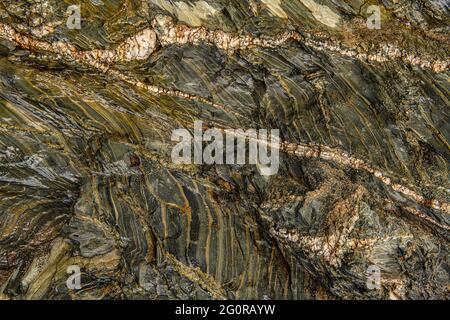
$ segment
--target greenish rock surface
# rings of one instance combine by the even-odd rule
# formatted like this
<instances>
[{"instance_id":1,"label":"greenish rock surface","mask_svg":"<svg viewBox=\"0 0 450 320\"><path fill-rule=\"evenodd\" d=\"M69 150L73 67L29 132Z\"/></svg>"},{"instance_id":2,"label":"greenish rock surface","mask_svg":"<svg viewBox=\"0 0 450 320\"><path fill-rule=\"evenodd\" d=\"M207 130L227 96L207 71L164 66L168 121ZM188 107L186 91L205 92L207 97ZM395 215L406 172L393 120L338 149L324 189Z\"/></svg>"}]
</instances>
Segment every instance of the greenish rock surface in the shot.
<instances>
[{"instance_id":1,"label":"greenish rock surface","mask_svg":"<svg viewBox=\"0 0 450 320\"><path fill-rule=\"evenodd\" d=\"M356 0L81 0L3 0L0 4L0 298L7 299L449 299L449 135L449 7L447 1L433 0L364 1ZM171 161L171 133L178 128L193 130L194 120L201 120L208 128L279 128L282 145L279 170L275 176L262 176L255 165L178 165ZM368 6L379 6L382 20L380 30L367 28ZM67 288L68 266L81 267L81 290ZM67 28L70 5L81 5L81 29ZM381 270L380 287L374 290L367 287L371 265Z\"/></svg>"}]
</instances>

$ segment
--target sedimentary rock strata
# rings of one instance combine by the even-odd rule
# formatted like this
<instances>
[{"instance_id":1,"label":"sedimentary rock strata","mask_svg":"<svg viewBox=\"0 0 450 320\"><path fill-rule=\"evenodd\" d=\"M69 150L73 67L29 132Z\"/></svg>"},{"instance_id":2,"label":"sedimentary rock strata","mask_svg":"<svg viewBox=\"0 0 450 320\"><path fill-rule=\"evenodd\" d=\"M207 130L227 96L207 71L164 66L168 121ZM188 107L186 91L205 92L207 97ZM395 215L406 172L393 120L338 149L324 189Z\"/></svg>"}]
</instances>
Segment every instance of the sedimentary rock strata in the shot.
<instances>
[{"instance_id":1,"label":"sedimentary rock strata","mask_svg":"<svg viewBox=\"0 0 450 320\"><path fill-rule=\"evenodd\" d=\"M292 0L187 1L151 0L112 1L2 0L0 4L0 299L449 299L449 89L449 9L445 1L431 0L368 1ZM175 163L171 157L174 130L184 128L193 133L195 120L218 130L279 129L280 145L268 145L279 150L280 164L276 175L262 175L260 165ZM68 28L69 5L80 5L81 28ZM380 9L381 29L371 29L369 5ZM69 269L81 271L80 289L68 287ZM377 288L367 286L374 268L380 276Z\"/></svg>"}]
</instances>

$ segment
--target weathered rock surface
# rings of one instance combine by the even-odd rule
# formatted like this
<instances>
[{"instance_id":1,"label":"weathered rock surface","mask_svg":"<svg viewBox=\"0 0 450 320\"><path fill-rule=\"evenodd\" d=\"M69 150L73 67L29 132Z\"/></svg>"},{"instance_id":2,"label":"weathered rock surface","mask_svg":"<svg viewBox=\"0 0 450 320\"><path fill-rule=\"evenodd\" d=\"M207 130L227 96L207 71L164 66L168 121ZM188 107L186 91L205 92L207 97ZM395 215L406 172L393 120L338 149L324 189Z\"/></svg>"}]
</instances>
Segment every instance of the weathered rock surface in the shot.
<instances>
[{"instance_id":1,"label":"weathered rock surface","mask_svg":"<svg viewBox=\"0 0 450 320\"><path fill-rule=\"evenodd\" d=\"M449 299L449 238L450 234L449 181L449 9L447 1L433 0L339 0L175 0L95 0L71 1L44 0L1 0L0 5L0 298L20 299ZM172 130L182 127L192 130L194 119L202 120L206 127L229 128L280 128L282 142L280 171L275 176L262 176L254 165L177 165L171 162ZM74 264L82 269L82 290L67 289L67 267ZM376 30L366 28L367 9L371 5L381 6L382 29ZM81 30L67 28L67 6L81 3ZM381 269L381 289L370 290L366 285L370 265Z\"/></svg>"}]
</instances>

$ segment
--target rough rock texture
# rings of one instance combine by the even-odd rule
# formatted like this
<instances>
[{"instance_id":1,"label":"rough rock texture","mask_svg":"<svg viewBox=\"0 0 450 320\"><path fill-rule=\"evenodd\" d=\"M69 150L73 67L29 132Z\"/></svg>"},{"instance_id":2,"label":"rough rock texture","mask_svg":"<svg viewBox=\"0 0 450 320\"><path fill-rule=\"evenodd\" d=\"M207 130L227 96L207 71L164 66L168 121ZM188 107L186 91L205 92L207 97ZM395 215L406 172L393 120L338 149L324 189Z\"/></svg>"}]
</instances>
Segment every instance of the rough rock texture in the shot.
<instances>
[{"instance_id":1,"label":"rough rock texture","mask_svg":"<svg viewBox=\"0 0 450 320\"><path fill-rule=\"evenodd\" d=\"M449 299L449 239L450 233L449 184L449 6L446 0L97 0L0 0L0 298L17 299ZM182 127L192 129L195 118L210 128L280 128L282 142L280 172L265 178L254 165L175 165L170 158L172 130ZM68 5L81 4L81 30L66 28ZM78 265L82 271L82 289L67 289L67 266ZM381 30L366 28L367 9L371 5L381 6ZM371 291L366 285L369 265L381 268L381 289Z\"/></svg>"}]
</instances>

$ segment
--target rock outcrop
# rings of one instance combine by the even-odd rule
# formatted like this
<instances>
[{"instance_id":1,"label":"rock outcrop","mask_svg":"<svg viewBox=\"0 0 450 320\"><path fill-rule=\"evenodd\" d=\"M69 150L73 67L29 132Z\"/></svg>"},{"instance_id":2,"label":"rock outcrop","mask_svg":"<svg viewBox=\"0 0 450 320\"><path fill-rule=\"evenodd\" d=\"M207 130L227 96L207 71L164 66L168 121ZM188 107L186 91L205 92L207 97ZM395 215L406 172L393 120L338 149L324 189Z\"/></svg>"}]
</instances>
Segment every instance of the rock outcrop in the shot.
<instances>
[{"instance_id":1,"label":"rock outcrop","mask_svg":"<svg viewBox=\"0 0 450 320\"><path fill-rule=\"evenodd\" d=\"M449 189L450 131L449 112L449 7L445 1L433 0L237 0L139 0L115 1L1 0L0 5L0 298L9 299L449 299ZM172 132L180 127L193 131L194 120L201 120L206 128L230 129L271 128L280 129L280 167L277 175L263 176L256 165L200 164L176 164L171 160ZM81 5L81 28L68 28L69 5ZM71 290L66 283L71 265L81 269L81 289ZM371 17L369 5L381 9L381 29L369 29L367 22ZM377 289L366 285L374 267L381 273Z\"/></svg>"}]
</instances>

